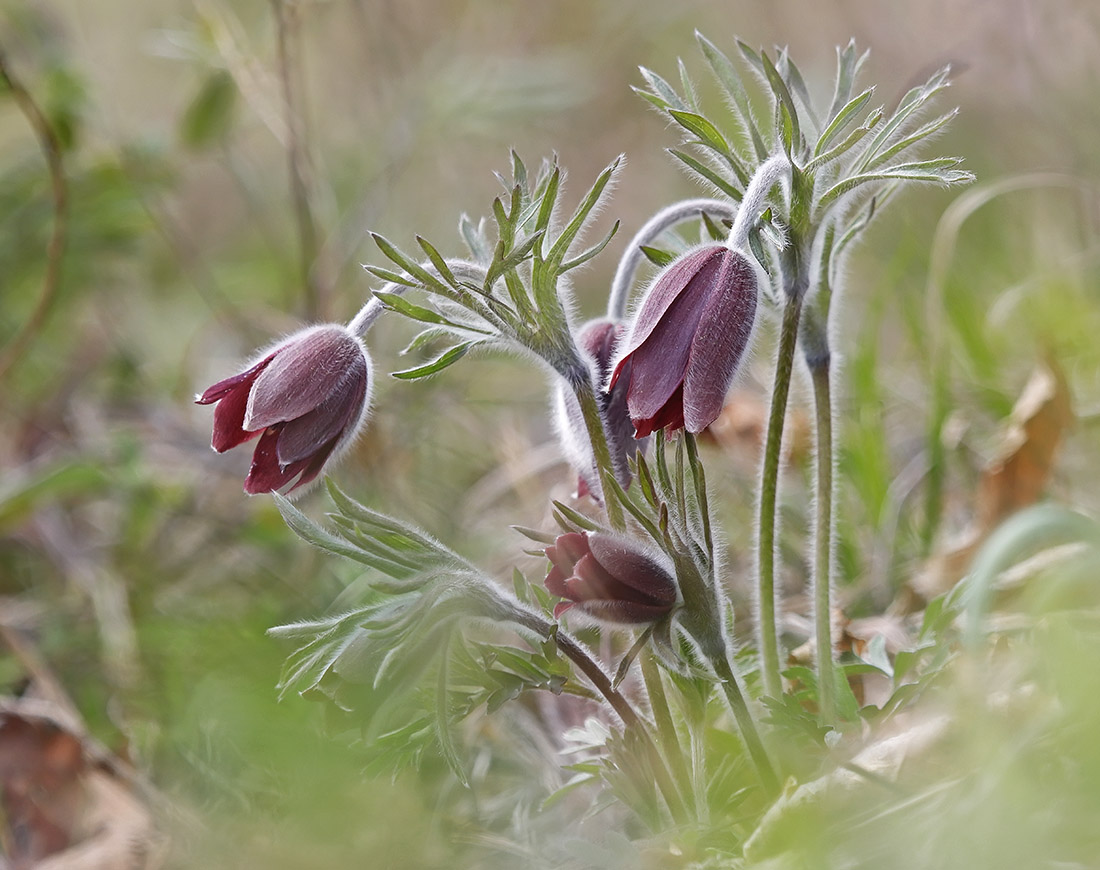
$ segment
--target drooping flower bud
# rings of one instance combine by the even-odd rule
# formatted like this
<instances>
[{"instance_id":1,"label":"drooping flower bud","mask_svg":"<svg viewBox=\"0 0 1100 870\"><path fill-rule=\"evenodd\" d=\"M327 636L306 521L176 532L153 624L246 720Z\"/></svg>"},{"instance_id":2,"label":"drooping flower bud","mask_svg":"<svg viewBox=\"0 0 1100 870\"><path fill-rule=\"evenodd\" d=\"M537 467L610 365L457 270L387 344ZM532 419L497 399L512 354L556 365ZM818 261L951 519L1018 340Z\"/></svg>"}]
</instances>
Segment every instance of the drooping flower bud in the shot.
<instances>
[{"instance_id":1,"label":"drooping flower bud","mask_svg":"<svg viewBox=\"0 0 1100 870\"><path fill-rule=\"evenodd\" d=\"M631 478L627 461L645 447L645 443L633 439L633 429L626 403L626 386L629 379L620 387L606 392L600 389L609 376L616 346L625 332L624 324L605 318L600 318L587 323L577 331L576 340L579 350L591 360L601 414L607 427L606 434L617 478L624 487L628 486ZM563 381L555 387L554 406L556 425L563 450L578 474L578 497L598 490L596 469L588 435L579 405L573 393Z\"/></svg>"},{"instance_id":2,"label":"drooping flower bud","mask_svg":"<svg viewBox=\"0 0 1100 870\"><path fill-rule=\"evenodd\" d=\"M625 381L627 407L638 438L657 430L685 428L694 434L703 430L719 416L732 379L751 337L757 303L757 285L754 270L743 255L723 245L708 245L683 254L659 275L645 297L633 321L632 328L617 355L608 387L613 390Z\"/></svg>"},{"instance_id":3,"label":"drooping flower bud","mask_svg":"<svg viewBox=\"0 0 1100 870\"><path fill-rule=\"evenodd\" d=\"M245 371L215 384L195 399L198 404L216 404L211 447L221 453L260 435L243 489L250 494L277 491L296 479L291 491L307 484L350 443L365 421L372 383L370 360L363 343L344 326L329 324L306 328L261 353Z\"/></svg>"},{"instance_id":4,"label":"drooping flower bud","mask_svg":"<svg viewBox=\"0 0 1100 870\"><path fill-rule=\"evenodd\" d=\"M555 618L573 607L595 619L618 624L644 624L657 621L671 612L678 600L678 588L672 573L634 545L615 536L596 532L562 534L545 551L552 564L544 584L549 592L567 600L555 605Z\"/></svg>"}]
</instances>

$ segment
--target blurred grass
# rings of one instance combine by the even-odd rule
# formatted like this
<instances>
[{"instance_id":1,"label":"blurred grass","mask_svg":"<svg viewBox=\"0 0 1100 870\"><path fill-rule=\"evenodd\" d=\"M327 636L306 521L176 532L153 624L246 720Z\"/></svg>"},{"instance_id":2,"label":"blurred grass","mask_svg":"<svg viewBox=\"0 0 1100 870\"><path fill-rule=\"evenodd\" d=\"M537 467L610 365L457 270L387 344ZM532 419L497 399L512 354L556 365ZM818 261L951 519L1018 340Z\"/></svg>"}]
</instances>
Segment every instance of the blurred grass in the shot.
<instances>
[{"instance_id":1,"label":"blurred grass","mask_svg":"<svg viewBox=\"0 0 1100 870\"><path fill-rule=\"evenodd\" d=\"M240 494L247 456L209 453L209 411L190 406L190 396L229 371L256 346L293 327L304 310L280 122L270 2L11 3L0 18L0 45L63 135L72 210L60 297L28 353L0 384L0 586L6 613L31 631L98 736L132 755L196 822L181 825L178 865L450 867L456 830L477 824L469 801L445 802L432 778L364 779L355 751L326 735L315 705L274 697L282 650L262 633L270 625L323 613L355 572L307 550L287 532L269 502ZM943 532L962 526L973 509L971 483L1030 369L1049 350L1068 372L1084 420L1065 447L1050 493L1081 508L1097 510L1098 319L1097 163L1100 12L1087 0L1031 5L934 2L907 9L849 0L813 4L568 2L549 4L327 2L301 3L299 45L325 308L331 317L351 317L371 286L358 263L379 260L366 232L377 229L403 246L416 232L458 252L457 215L485 213L512 145L530 162L555 151L580 186L621 150L629 159L605 221L624 220L619 240L578 279L578 308L595 315L624 240L663 202L695 193L662 152L674 140L630 90L638 63L670 75L679 54L701 78L692 29L723 45L736 33L750 43L789 43L809 78L823 80L833 65L832 46L853 37L873 49L868 71L884 101L932 67L957 61L963 70L949 95L963 109L942 150L963 155L984 182L1052 168L1081 179L1078 189L1019 193L992 201L962 227L943 289L943 322L928 323L927 274L933 231L950 195L924 190L876 223L851 259L842 327L840 551L852 613L880 610L925 554L922 477L907 484L902 474L926 449L935 330L949 361L953 442L944 449ZM564 466L531 463L532 451L549 441L544 376L526 364L475 358L431 382L406 385L385 378L410 335L398 324L371 335L379 379L372 424L340 471L340 484L366 502L409 517L504 575L524 544L504 528L546 521L546 488L560 498L573 486ZM23 116L0 94L0 345L9 343L30 314L41 285L51 214L46 170ZM955 748L962 763L1007 771L983 793L959 792L931 818L952 818L954 801L984 806L991 839L1012 828L996 811L1017 800L1044 759L1010 757L1011 727L987 716L974 721L975 741ZM1097 723L1088 654L1097 640L1051 624L1015 658L1041 675L1082 722ZM736 577L747 576L753 464L712 454ZM1059 754L1081 759L1068 799L1085 820L1100 793L1099 761L1066 714L1053 732ZM788 592L799 590L806 495L794 475L785 491ZM909 843L921 825L884 820L884 843ZM748 385L768 384L768 353L759 351Z\"/></svg>"}]
</instances>

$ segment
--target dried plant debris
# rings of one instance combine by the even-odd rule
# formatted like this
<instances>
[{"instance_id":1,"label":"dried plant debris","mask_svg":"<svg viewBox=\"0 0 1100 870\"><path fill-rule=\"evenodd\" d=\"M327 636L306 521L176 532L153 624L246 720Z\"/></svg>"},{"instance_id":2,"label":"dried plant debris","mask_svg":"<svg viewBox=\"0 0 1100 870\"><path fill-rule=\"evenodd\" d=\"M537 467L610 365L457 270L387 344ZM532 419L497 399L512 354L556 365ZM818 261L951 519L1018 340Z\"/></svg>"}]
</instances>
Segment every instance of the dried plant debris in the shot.
<instances>
[{"instance_id":1,"label":"dried plant debris","mask_svg":"<svg viewBox=\"0 0 1100 870\"><path fill-rule=\"evenodd\" d=\"M965 573L978 549L997 526L1015 512L1037 502L1044 493L1052 474L1059 447L1074 418L1068 382L1058 363L1050 357L1033 370L1010 415L994 456L984 467L976 491L972 525L946 547L932 556L922 570L915 575L906 593L915 593L918 598L927 601L949 590Z\"/></svg>"}]
</instances>

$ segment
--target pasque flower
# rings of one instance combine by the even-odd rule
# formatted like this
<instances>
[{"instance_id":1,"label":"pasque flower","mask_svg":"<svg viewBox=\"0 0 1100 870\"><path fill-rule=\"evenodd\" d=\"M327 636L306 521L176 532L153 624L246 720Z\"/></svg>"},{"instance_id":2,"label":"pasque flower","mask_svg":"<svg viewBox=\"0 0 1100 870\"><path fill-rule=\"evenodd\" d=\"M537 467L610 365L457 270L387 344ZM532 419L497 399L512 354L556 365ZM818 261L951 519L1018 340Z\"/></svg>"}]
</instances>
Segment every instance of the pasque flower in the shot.
<instances>
[{"instance_id":1,"label":"pasque flower","mask_svg":"<svg viewBox=\"0 0 1100 870\"><path fill-rule=\"evenodd\" d=\"M211 447L220 454L259 435L244 489L249 494L277 491L296 479L292 490L307 484L354 438L366 416L371 386L370 359L361 341L342 325L328 324L305 328L261 353L245 371L216 383L195 399L198 404L216 404Z\"/></svg>"},{"instance_id":2,"label":"pasque flower","mask_svg":"<svg viewBox=\"0 0 1100 870\"><path fill-rule=\"evenodd\" d=\"M548 591L567 600L555 605L555 618L572 608L603 621L625 624L644 624L657 621L671 612L678 600L678 587L671 573L650 556L623 539L603 533L563 533L544 551L552 564L544 583Z\"/></svg>"},{"instance_id":3,"label":"pasque flower","mask_svg":"<svg viewBox=\"0 0 1100 870\"><path fill-rule=\"evenodd\" d=\"M578 473L578 497L599 489L593 485L597 477L592 452L579 403L565 382L559 382L554 402L558 433L565 454ZM633 439L633 429L626 403L627 380L613 390L598 392L599 405L606 427L606 433L618 480L625 487L631 482L628 461L644 444ZM601 318L587 322L576 332L576 344L591 361L596 385L604 384L609 374L616 346L625 333L625 324L608 318Z\"/></svg>"},{"instance_id":4,"label":"pasque flower","mask_svg":"<svg viewBox=\"0 0 1100 870\"><path fill-rule=\"evenodd\" d=\"M658 276L639 307L629 334L618 353L607 388L613 391L626 382L626 404L638 438L660 429L702 431L719 416L733 376L751 338L757 303L756 274L747 259L735 250L716 244L695 249L678 258Z\"/></svg>"}]
</instances>

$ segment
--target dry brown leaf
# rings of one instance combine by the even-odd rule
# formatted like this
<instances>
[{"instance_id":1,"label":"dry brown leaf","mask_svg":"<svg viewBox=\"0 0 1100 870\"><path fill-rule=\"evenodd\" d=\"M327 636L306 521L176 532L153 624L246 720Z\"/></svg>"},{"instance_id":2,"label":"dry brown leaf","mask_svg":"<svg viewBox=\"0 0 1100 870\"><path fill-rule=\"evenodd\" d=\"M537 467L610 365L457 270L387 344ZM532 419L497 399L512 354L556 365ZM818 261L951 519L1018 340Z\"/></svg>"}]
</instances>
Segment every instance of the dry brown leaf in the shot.
<instances>
[{"instance_id":1,"label":"dry brown leaf","mask_svg":"<svg viewBox=\"0 0 1100 870\"><path fill-rule=\"evenodd\" d=\"M978 549L993 530L1013 513L1036 502L1040 498L1050 479L1059 446L1073 419L1072 403L1067 379L1055 359L1049 358L1034 369L1012 411L995 455L985 466L978 485L973 524L946 547L934 554L912 580L906 594L915 592L918 599L926 601L949 590L963 576Z\"/></svg>"}]
</instances>

